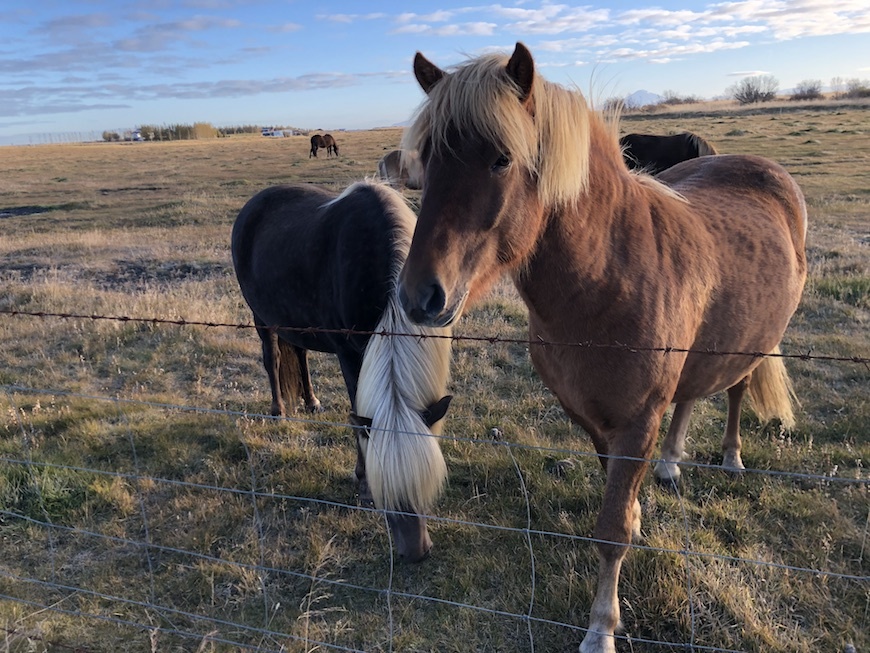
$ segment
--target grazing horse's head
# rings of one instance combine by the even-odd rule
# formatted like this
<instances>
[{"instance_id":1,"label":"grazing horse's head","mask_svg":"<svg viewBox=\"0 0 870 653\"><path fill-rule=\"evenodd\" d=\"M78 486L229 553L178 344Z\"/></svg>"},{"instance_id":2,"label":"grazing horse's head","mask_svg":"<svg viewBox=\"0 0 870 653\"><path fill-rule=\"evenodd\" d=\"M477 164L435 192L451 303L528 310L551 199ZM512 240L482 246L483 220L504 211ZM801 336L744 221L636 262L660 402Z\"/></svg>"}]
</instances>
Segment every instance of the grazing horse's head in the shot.
<instances>
[{"instance_id":1,"label":"grazing horse's head","mask_svg":"<svg viewBox=\"0 0 870 653\"><path fill-rule=\"evenodd\" d=\"M419 151L424 172L422 206L409 256L400 278L400 299L411 320L431 327L455 323L468 300L480 296L504 272L520 268L530 255L544 225L547 208L573 201L586 185L588 156L588 110L580 94L554 93L552 85L537 76L530 52L520 42L511 56L488 55L445 72L417 53L413 70L427 97L403 139L403 149ZM551 138L558 129L575 136L571 140Z\"/></svg>"}]
</instances>

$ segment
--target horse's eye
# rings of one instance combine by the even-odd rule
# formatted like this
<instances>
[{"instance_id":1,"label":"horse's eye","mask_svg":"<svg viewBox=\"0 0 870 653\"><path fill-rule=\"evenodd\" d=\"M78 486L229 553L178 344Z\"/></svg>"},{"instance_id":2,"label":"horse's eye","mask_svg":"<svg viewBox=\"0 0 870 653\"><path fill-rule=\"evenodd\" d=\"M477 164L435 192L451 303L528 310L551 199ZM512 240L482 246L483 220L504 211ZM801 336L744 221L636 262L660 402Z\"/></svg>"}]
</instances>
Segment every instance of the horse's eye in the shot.
<instances>
[{"instance_id":1,"label":"horse's eye","mask_svg":"<svg viewBox=\"0 0 870 653\"><path fill-rule=\"evenodd\" d=\"M499 172L504 170L508 168L511 164L511 160L509 156L505 154L501 154L497 159L490 169L494 172Z\"/></svg>"}]
</instances>

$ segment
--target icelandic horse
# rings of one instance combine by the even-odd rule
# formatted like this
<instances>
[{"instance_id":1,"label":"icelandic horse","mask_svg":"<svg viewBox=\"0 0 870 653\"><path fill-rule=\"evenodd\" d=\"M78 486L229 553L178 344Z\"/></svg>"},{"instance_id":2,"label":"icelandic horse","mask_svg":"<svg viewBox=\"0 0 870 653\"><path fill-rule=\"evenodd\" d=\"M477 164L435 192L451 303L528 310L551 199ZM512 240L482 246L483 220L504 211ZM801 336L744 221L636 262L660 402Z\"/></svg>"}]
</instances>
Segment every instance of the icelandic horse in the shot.
<instances>
[{"instance_id":1,"label":"icelandic horse","mask_svg":"<svg viewBox=\"0 0 870 653\"><path fill-rule=\"evenodd\" d=\"M419 158L416 153L408 153L403 157L402 150L391 150L378 161L378 178L384 181L394 188L399 189L406 188L419 191L422 187L422 169L419 162Z\"/></svg>"},{"instance_id":2,"label":"icelandic horse","mask_svg":"<svg viewBox=\"0 0 870 653\"><path fill-rule=\"evenodd\" d=\"M422 203L410 251L400 278L399 295L403 308L415 323L433 327L449 326L503 274L509 273L528 308L532 363L570 417L590 435L606 471L604 495L594 531L599 555L599 575L587 632L579 649L583 653L615 653L615 632L620 622L618 587L620 569L632 539L640 534L639 488L655 446L659 426L670 403L677 406L663 445L661 475L676 476L692 404L698 399L727 389L729 400L724 466L740 468L739 405L747 390L761 419L778 415L786 426L793 421L790 383L777 348L801 296L806 274L807 207L798 185L780 165L760 157L728 155L693 158L654 177L629 172L622 159L616 125L590 109L581 94L542 79L527 48L518 42L511 56L487 54L445 71L416 53L414 75L427 96L403 136L402 150L420 152L424 173ZM707 351L751 353L708 356Z\"/></svg>"},{"instance_id":3,"label":"icelandic horse","mask_svg":"<svg viewBox=\"0 0 870 653\"><path fill-rule=\"evenodd\" d=\"M416 217L399 193L382 184L353 183L341 194L308 185L286 185L267 188L251 198L241 210L233 227L231 248L235 272L243 296L251 310L262 347L262 357L271 388L271 415L284 415L303 398L309 411L320 409L309 375L308 349L337 355L351 405L351 423L356 427L357 461L355 470L362 502L373 500L376 507L385 510L400 558L417 562L427 557L432 546L425 519L446 478L446 466L436 438L451 398L446 395L451 345L449 328L420 326L410 322L398 304L396 293L397 278L409 248ZM415 334L408 337L379 334Z\"/></svg>"},{"instance_id":4,"label":"icelandic horse","mask_svg":"<svg viewBox=\"0 0 870 653\"><path fill-rule=\"evenodd\" d=\"M677 134L669 135L656 135L633 133L622 136L619 141L622 148L624 161L629 168L635 170L642 170L654 175L685 160L702 156L718 155L718 151L710 142L698 135L688 131Z\"/></svg>"},{"instance_id":5,"label":"icelandic horse","mask_svg":"<svg viewBox=\"0 0 870 653\"><path fill-rule=\"evenodd\" d=\"M317 156L318 149L327 149L327 158L333 155L337 157L339 153L339 149L334 137L329 134L316 134L311 137L310 142L311 146L309 154L309 158Z\"/></svg>"}]
</instances>

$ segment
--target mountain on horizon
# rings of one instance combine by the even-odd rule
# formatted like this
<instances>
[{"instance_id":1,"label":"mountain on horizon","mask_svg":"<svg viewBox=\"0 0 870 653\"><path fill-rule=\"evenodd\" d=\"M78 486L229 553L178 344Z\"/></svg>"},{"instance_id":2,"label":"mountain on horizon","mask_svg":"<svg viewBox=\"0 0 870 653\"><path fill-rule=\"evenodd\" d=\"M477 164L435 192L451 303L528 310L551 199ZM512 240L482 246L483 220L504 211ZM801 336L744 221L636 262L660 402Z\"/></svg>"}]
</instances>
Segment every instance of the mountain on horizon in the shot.
<instances>
[{"instance_id":1,"label":"mountain on horizon","mask_svg":"<svg viewBox=\"0 0 870 653\"><path fill-rule=\"evenodd\" d=\"M625 106L632 109L646 106L659 104L664 101L664 97L660 95L641 89L626 96L624 99Z\"/></svg>"}]
</instances>

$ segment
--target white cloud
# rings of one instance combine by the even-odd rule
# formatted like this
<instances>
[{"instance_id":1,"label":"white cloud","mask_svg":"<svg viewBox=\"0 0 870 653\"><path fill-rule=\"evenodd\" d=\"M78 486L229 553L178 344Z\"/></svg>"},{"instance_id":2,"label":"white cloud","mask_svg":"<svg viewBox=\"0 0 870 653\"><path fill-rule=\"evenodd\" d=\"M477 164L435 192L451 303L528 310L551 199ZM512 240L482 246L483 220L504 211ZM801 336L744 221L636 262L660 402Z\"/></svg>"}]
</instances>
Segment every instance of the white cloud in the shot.
<instances>
[{"instance_id":1,"label":"white cloud","mask_svg":"<svg viewBox=\"0 0 870 653\"><path fill-rule=\"evenodd\" d=\"M332 22L345 23L350 24L362 20L362 21L382 19L387 17L386 13L378 12L373 12L366 14L348 14L344 13L332 14L319 14L315 17L319 20L324 20Z\"/></svg>"},{"instance_id":2,"label":"white cloud","mask_svg":"<svg viewBox=\"0 0 870 653\"><path fill-rule=\"evenodd\" d=\"M288 22L278 26L271 27L267 28L272 31L283 33L287 33L296 32L302 30L303 26L297 23Z\"/></svg>"},{"instance_id":3,"label":"white cloud","mask_svg":"<svg viewBox=\"0 0 870 653\"><path fill-rule=\"evenodd\" d=\"M738 77L752 77L756 76L769 75L769 71L757 70L752 71L738 71L727 73L727 76Z\"/></svg>"},{"instance_id":4,"label":"white cloud","mask_svg":"<svg viewBox=\"0 0 870 653\"><path fill-rule=\"evenodd\" d=\"M654 8L648 9L638 9L626 11L621 13L616 17L615 22L622 24L633 25L642 24L645 26L651 25L664 26L674 26L685 25L696 22L705 18L708 15L706 11L701 13L685 10L675 11L671 11Z\"/></svg>"},{"instance_id":5,"label":"white cloud","mask_svg":"<svg viewBox=\"0 0 870 653\"><path fill-rule=\"evenodd\" d=\"M497 27L496 23L480 22L470 22L453 24L437 27L430 25L416 23L403 25L395 29L392 33L397 34L416 34L438 36L490 36L494 34Z\"/></svg>"},{"instance_id":6,"label":"white cloud","mask_svg":"<svg viewBox=\"0 0 870 653\"><path fill-rule=\"evenodd\" d=\"M454 13L451 11L441 10L428 14L404 13L399 15L396 19L396 21L401 23L416 22L428 23L437 22L445 22L453 17Z\"/></svg>"}]
</instances>

